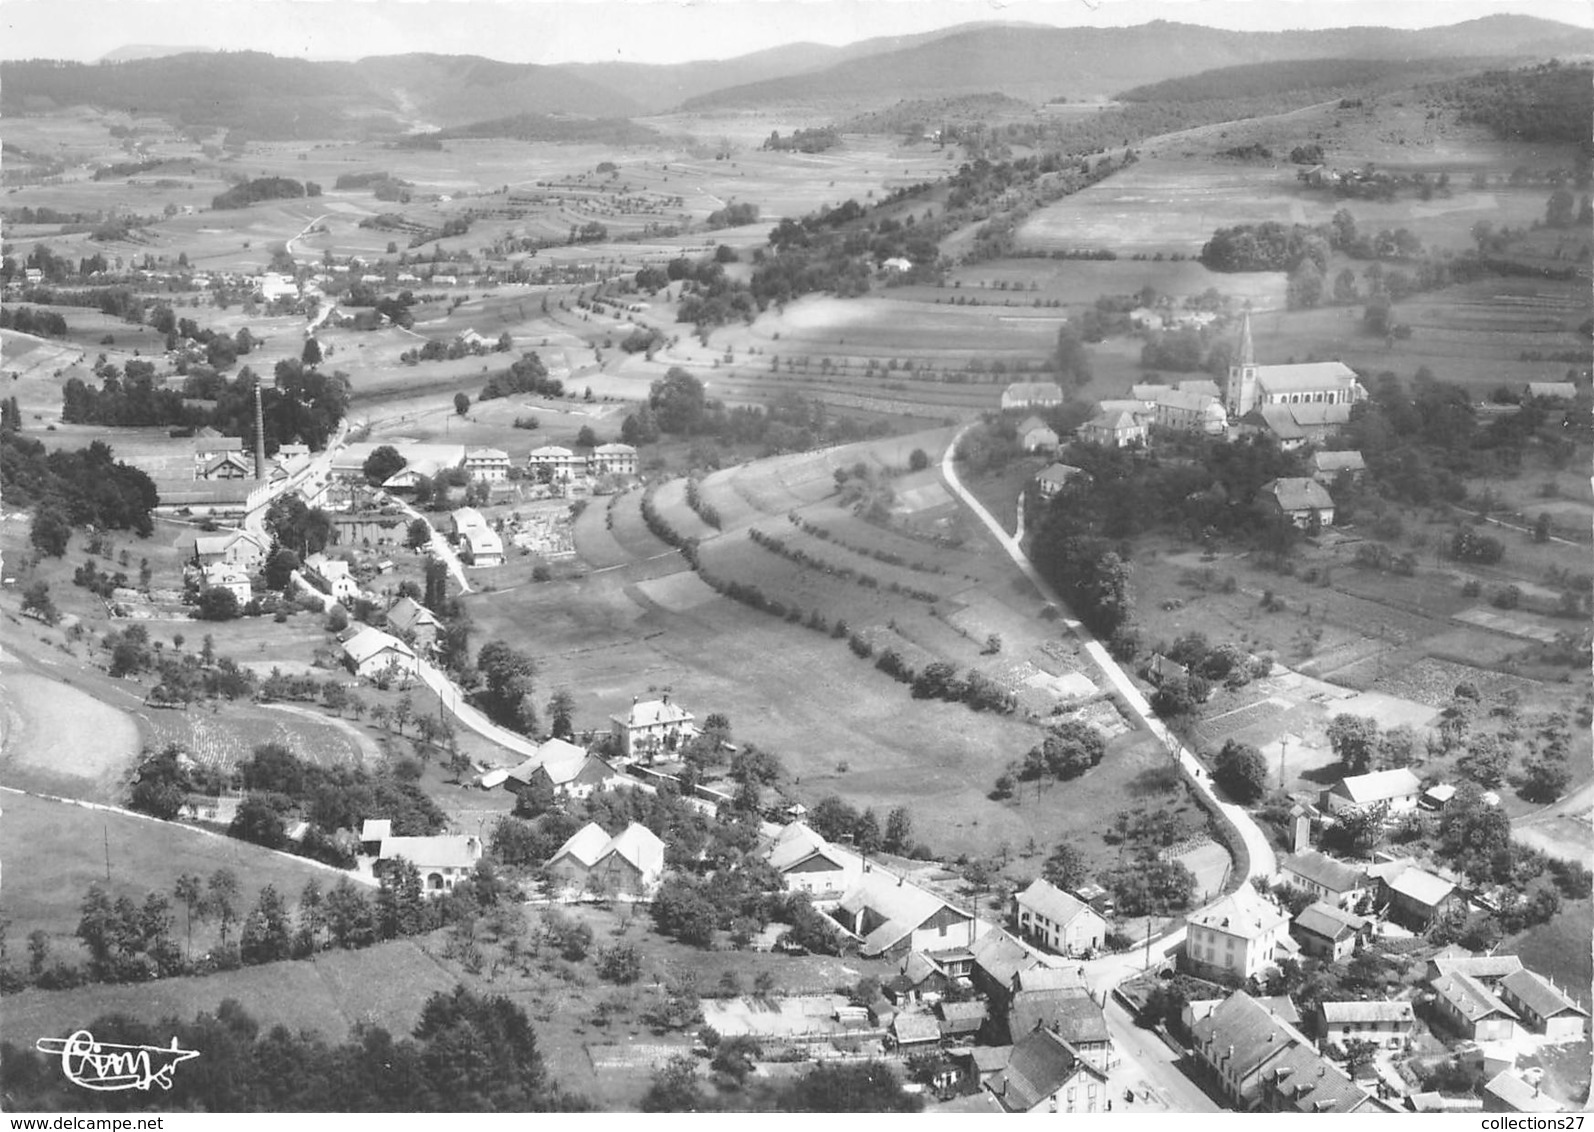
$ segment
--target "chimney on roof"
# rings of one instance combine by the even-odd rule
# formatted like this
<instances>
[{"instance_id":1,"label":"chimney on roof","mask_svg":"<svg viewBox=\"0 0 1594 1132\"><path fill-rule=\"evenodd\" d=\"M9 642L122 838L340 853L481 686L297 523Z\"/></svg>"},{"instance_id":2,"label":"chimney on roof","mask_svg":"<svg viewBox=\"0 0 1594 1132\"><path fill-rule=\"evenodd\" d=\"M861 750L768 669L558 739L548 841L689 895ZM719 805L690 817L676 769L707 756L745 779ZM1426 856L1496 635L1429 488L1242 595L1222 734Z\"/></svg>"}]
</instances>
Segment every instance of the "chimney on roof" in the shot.
<instances>
[{"instance_id":1,"label":"chimney on roof","mask_svg":"<svg viewBox=\"0 0 1594 1132\"><path fill-rule=\"evenodd\" d=\"M662 695L662 702L665 706L669 704L669 693L667 692Z\"/></svg>"}]
</instances>

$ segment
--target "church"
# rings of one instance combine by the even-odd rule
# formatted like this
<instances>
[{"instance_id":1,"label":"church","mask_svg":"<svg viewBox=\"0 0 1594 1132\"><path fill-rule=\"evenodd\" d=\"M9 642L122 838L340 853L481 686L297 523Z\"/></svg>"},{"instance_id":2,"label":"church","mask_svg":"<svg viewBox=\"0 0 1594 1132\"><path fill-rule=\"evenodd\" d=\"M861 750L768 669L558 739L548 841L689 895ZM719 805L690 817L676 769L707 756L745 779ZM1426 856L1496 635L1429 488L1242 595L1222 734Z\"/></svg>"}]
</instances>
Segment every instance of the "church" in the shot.
<instances>
[{"instance_id":1,"label":"church","mask_svg":"<svg viewBox=\"0 0 1594 1132\"><path fill-rule=\"evenodd\" d=\"M1229 368L1224 403L1231 420L1240 420L1255 410L1282 405L1344 406L1339 409L1315 414L1348 420L1350 406L1368 397L1352 369L1340 361L1260 366L1256 365L1249 310L1243 318L1236 360Z\"/></svg>"}]
</instances>

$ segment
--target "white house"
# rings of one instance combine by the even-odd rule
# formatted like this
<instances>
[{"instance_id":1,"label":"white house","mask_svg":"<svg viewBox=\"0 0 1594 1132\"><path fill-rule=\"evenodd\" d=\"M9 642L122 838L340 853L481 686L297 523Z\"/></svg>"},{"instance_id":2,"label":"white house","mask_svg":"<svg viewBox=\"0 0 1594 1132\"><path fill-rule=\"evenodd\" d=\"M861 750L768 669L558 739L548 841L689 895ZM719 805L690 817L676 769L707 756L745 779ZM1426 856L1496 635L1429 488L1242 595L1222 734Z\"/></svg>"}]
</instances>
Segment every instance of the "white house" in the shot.
<instances>
[{"instance_id":1,"label":"white house","mask_svg":"<svg viewBox=\"0 0 1594 1132\"><path fill-rule=\"evenodd\" d=\"M1238 890L1210 907L1189 916L1185 952L1188 965L1197 973L1217 973L1242 980L1261 974L1276 963L1282 951L1293 950L1294 946L1288 935L1289 918L1284 912L1249 885L1242 885Z\"/></svg>"},{"instance_id":2,"label":"white house","mask_svg":"<svg viewBox=\"0 0 1594 1132\"><path fill-rule=\"evenodd\" d=\"M855 854L838 850L803 822L797 821L784 827L771 845L766 858L771 867L783 878L787 891L807 893L816 907L825 908L840 900L846 892L862 876L862 862Z\"/></svg>"},{"instance_id":3,"label":"white house","mask_svg":"<svg viewBox=\"0 0 1594 1132\"><path fill-rule=\"evenodd\" d=\"M589 823L570 837L550 859L547 866L549 873L571 889L599 889L616 895L645 896L657 887L664 869L665 844L646 827L634 822L613 838L595 823Z\"/></svg>"},{"instance_id":4,"label":"white house","mask_svg":"<svg viewBox=\"0 0 1594 1132\"><path fill-rule=\"evenodd\" d=\"M498 533L490 527L481 513L474 508L466 507L457 509L451 513L452 531L457 540L463 545L465 562L470 565L478 567L490 567L502 565L504 560L504 552L502 540Z\"/></svg>"},{"instance_id":5,"label":"white house","mask_svg":"<svg viewBox=\"0 0 1594 1132\"><path fill-rule=\"evenodd\" d=\"M220 563L236 566L251 572L259 570L263 566L268 549L253 535L243 531L232 531L216 534L200 534L195 541L194 561L200 568Z\"/></svg>"},{"instance_id":6,"label":"white house","mask_svg":"<svg viewBox=\"0 0 1594 1132\"><path fill-rule=\"evenodd\" d=\"M240 605L247 604L253 597L250 576L242 567L223 562L217 562L201 568L202 589L222 588L233 593Z\"/></svg>"},{"instance_id":7,"label":"white house","mask_svg":"<svg viewBox=\"0 0 1594 1132\"><path fill-rule=\"evenodd\" d=\"M1283 882L1343 908L1353 907L1368 890L1367 876L1362 869L1314 850L1307 850L1279 858L1279 877Z\"/></svg>"},{"instance_id":8,"label":"white house","mask_svg":"<svg viewBox=\"0 0 1594 1132\"><path fill-rule=\"evenodd\" d=\"M499 483L509 480L510 458L506 452L489 447L468 451L465 458L465 469L470 479L491 483Z\"/></svg>"},{"instance_id":9,"label":"white house","mask_svg":"<svg viewBox=\"0 0 1594 1132\"><path fill-rule=\"evenodd\" d=\"M538 448L530 453L527 460L527 469L534 477L545 473L552 482L566 482L587 472L587 460L567 448L549 445Z\"/></svg>"},{"instance_id":10,"label":"white house","mask_svg":"<svg viewBox=\"0 0 1594 1132\"><path fill-rule=\"evenodd\" d=\"M1421 782L1408 767L1344 777L1339 783L1322 791L1320 798L1320 808L1330 814L1337 815L1343 812L1362 809L1380 803L1388 804L1391 814L1408 812L1415 808L1422 793Z\"/></svg>"},{"instance_id":11,"label":"white house","mask_svg":"<svg viewBox=\"0 0 1594 1132\"><path fill-rule=\"evenodd\" d=\"M1146 441L1148 431L1147 426L1139 417L1125 409L1097 416L1080 427L1079 436L1081 440L1107 447L1123 447Z\"/></svg>"},{"instance_id":12,"label":"white house","mask_svg":"<svg viewBox=\"0 0 1594 1132\"><path fill-rule=\"evenodd\" d=\"M385 670L390 669L411 677L418 671L418 660L413 650L401 640L372 627L365 627L344 642L342 646L347 664L356 675L365 678L374 678Z\"/></svg>"},{"instance_id":13,"label":"white house","mask_svg":"<svg viewBox=\"0 0 1594 1132\"><path fill-rule=\"evenodd\" d=\"M1040 496L1044 499L1052 499L1072 479L1086 474L1082 469L1062 463L1053 463L1039 473L1036 478L1037 486Z\"/></svg>"},{"instance_id":14,"label":"white house","mask_svg":"<svg viewBox=\"0 0 1594 1132\"><path fill-rule=\"evenodd\" d=\"M632 446L621 443L608 443L595 448L588 460L588 472L593 475L636 475L639 467L637 450Z\"/></svg>"},{"instance_id":15,"label":"white house","mask_svg":"<svg viewBox=\"0 0 1594 1132\"><path fill-rule=\"evenodd\" d=\"M653 757L662 751L675 749L681 743L696 734L693 714L670 701L669 694L664 694L660 700L641 701L634 698L629 711L611 715L612 732L619 742L623 755L628 758Z\"/></svg>"},{"instance_id":16,"label":"white house","mask_svg":"<svg viewBox=\"0 0 1594 1132\"><path fill-rule=\"evenodd\" d=\"M1050 382L1019 382L1008 385L1001 395L1001 407L1004 411L1026 408L1045 408L1063 404L1064 396L1061 386Z\"/></svg>"},{"instance_id":17,"label":"white house","mask_svg":"<svg viewBox=\"0 0 1594 1132\"><path fill-rule=\"evenodd\" d=\"M865 958L880 955L895 955L914 950L935 952L972 945L975 937L975 918L951 906L938 896L903 879L876 869L865 873L844 896L831 915L862 941L861 953Z\"/></svg>"},{"instance_id":18,"label":"white house","mask_svg":"<svg viewBox=\"0 0 1594 1132\"><path fill-rule=\"evenodd\" d=\"M1073 955L1100 948L1106 933L1106 921L1083 900L1038 878L1026 889L1013 897L1012 917L1017 933L1026 940L1038 943L1056 953Z\"/></svg>"},{"instance_id":19,"label":"white house","mask_svg":"<svg viewBox=\"0 0 1594 1132\"><path fill-rule=\"evenodd\" d=\"M479 837L466 835L439 835L417 837L391 836L383 837L377 867L402 859L415 866L420 875L424 894L430 899L452 890L461 881L469 877L484 853Z\"/></svg>"}]
</instances>

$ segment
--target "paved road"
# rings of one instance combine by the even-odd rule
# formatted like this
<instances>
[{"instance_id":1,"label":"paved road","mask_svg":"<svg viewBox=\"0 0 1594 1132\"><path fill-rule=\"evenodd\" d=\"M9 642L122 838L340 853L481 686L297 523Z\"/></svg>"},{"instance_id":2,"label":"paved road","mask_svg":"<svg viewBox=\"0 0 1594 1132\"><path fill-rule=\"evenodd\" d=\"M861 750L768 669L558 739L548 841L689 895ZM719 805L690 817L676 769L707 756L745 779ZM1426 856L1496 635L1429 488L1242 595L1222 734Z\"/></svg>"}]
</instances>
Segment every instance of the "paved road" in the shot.
<instances>
[{"instance_id":1,"label":"paved road","mask_svg":"<svg viewBox=\"0 0 1594 1132\"><path fill-rule=\"evenodd\" d=\"M1144 696L1110 654L1085 626L1066 612L1067 607L1049 583L1038 572L1020 545L962 484L953 462L959 440L970 426L964 426L943 453L941 471L949 487L979 519L1046 601L1058 610L1064 625L1075 635L1103 675L1124 698L1143 726L1157 736L1168 750L1177 749L1180 763L1190 783L1231 819L1240 832L1250 857L1246 880L1259 876L1271 879L1277 868L1275 855L1264 834L1243 808L1218 798L1203 767L1192 753L1156 718Z\"/></svg>"}]
</instances>

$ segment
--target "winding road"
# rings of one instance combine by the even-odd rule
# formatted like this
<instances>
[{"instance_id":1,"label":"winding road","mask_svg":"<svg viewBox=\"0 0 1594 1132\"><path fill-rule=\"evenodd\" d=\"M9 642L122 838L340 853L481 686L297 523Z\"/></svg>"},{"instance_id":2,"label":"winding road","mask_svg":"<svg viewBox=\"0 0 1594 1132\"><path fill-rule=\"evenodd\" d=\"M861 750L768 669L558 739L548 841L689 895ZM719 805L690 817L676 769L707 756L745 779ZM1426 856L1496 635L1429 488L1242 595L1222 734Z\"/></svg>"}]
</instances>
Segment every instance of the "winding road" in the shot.
<instances>
[{"instance_id":1,"label":"winding road","mask_svg":"<svg viewBox=\"0 0 1594 1132\"><path fill-rule=\"evenodd\" d=\"M1179 761L1188 782L1226 815L1238 830L1247 849L1248 868L1243 881L1259 877L1271 879L1277 868L1274 851L1260 828L1243 808L1218 797L1204 768L1189 749L1154 715L1147 700L1111 655L1084 625L1065 611L1068 607L1033 565L1018 542L963 485L957 473L954 458L959 443L972 424L959 431L943 454L940 472L948 487L980 520L1046 602L1059 612L1063 624L1073 633L1104 676L1122 696L1143 727L1152 732L1170 752L1177 748Z\"/></svg>"}]
</instances>

